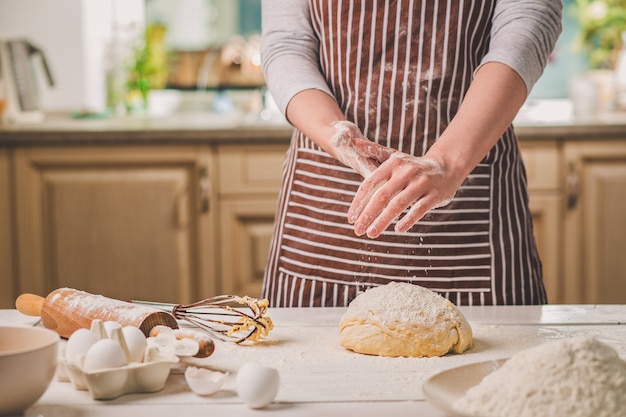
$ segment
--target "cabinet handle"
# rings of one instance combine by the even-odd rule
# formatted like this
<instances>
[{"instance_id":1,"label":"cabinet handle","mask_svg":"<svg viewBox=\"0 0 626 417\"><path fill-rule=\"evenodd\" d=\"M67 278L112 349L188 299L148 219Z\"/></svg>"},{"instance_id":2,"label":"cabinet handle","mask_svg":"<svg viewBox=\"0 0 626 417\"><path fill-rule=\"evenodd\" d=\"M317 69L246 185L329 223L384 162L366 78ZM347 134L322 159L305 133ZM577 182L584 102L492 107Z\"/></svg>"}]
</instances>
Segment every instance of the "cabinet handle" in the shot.
<instances>
[{"instance_id":1,"label":"cabinet handle","mask_svg":"<svg viewBox=\"0 0 626 417\"><path fill-rule=\"evenodd\" d=\"M579 176L574 163L570 162L568 166L568 171L566 179L566 188L567 202L567 206L570 210L575 208L577 204L579 196Z\"/></svg>"},{"instance_id":2,"label":"cabinet handle","mask_svg":"<svg viewBox=\"0 0 626 417\"><path fill-rule=\"evenodd\" d=\"M199 172L199 193L200 209L201 213L208 213L210 208L210 192L211 186L207 167L200 167Z\"/></svg>"}]
</instances>

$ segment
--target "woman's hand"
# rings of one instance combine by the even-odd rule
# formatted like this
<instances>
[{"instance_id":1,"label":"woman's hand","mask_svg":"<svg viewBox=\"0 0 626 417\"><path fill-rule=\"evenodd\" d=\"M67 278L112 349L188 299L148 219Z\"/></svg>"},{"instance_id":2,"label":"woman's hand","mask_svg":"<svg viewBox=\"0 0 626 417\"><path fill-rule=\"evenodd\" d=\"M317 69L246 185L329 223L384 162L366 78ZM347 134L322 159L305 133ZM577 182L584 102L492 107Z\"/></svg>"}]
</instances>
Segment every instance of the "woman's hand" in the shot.
<instances>
[{"instance_id":1,"label":"woman's hand","mask_svg":"<svg viewBox=\"0 0 626 417\"><path fill-rule=\"evenodd\" d=\"M406 215L398 221L395 228L396 232L406 232L431 209L447 204L453 197L459 185L445 175L441 164L429 158L415 157L375 143L365 138L358 127L349 121L334 122L335 133L329 141L330 153L342 163L360 173L364 179L355 196L348 212L348 220L355 225L355 234L360 235L366 234L371 238L375 238L408 208L410 208Z\"/></svg>"},{"instance_id":2,"label":"woman's hand","mask_svg":"<svg viewBox=\"0 0 626 417\"><path fill-rule=\"evenodd\" d=\"M461 183L448 177L441 164L432 159L423 157L416 157L396 151L368 177L363 181L354 198L348 213L348 221L354 225L355 233L360 236L366 233L369 238L376 238L397 218L408 208L408 212L396 223L395 232L406 232L430 210L447 204L451 201Z\"/></svg>"},{"instance_id":3,"label":"woman's hand","mask_svg":"<svg viewBox=\"0 0 626 417\"><path fill-rule=\"evenodd\" d=\"M374 171L378 167L393 154L395 150L375 143L365 138L358 127L353 123L345 120L332 123L335 129L335 133L329 141L329 152L338 160L345 165L352 168L360 174L364 178L369 177Z\"/></svg>"},{"instance_id":4,"label":"woman's hand","mask_svg":"<svg viewBox=\"0 0 626 417\"><path fill-rule=\"evenodd\" d=\"M487 62L478 69L459 109L451 122L424 157L416 157L398 152L387 159L361 184L348 212L348 221L354 225L355 234L376 238L408 208L408 212L395 224L395 232L406 232L430 210L448 204L464 180L495 144L510 124L527 96L526 86L520 76L511 67L498 62Z\"/></svg>"}]
</instances>

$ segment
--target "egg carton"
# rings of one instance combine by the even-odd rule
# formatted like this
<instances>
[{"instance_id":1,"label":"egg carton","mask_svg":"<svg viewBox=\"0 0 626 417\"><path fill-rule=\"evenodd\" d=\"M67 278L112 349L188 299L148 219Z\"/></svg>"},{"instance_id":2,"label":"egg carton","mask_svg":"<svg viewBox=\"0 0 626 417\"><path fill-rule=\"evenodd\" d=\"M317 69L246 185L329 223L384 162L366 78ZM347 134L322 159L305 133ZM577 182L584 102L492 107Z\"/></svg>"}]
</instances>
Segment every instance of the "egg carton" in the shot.
<instances>
[{"instance_id":1,"label":"egg carton","mask_svg":"<svg viewBox=\"0 0 626 417\"><path fill-rule=\"evenodd\" d=\"M79 390L88 390L93 399L100 400L113 399L125 394L136 393L146 393L157 392L164 388L167 379L170 373L170 366L176 361L164 360L158 360L154 362L140 363L130 363L126 366L89 372L84 371L75 365L67 363L65 365L68 378L75 388Z\"/></svg>"},{"instance_id":2,"label":"egg carton","mask_svg":"<svg viewBox=\"0 0 626 417\"><path fill-rule=\"evenodd\" d=\"M76 390L87 390L93 399L100 400L113 399L125 394L136 393L147 393L156 392L164 388L168 377L173 367L177 365L181 360L179 356L146 341L144 346L138 347L125 337L122 327L114 324L107 330L104 323L100 320L94 320L89 331L91 335L84 333L71 336L60 355L57 370L57 380L64 382L70 382ZM88 352L95 345L94 340L100 341L107 338L112 341L109 345L117 343L124 356L123 365L119 366L119 354L103 349L98 352ZM71 337L90 339L76 352L75 346L78 342ZM76 354L72 357L68 357L68 347ZM104 343L100 343L101 347L109 347ZM88 354L95 358L90 361ZM177 350L184 353L185 348Z\"/></svg>"}]
</instances>

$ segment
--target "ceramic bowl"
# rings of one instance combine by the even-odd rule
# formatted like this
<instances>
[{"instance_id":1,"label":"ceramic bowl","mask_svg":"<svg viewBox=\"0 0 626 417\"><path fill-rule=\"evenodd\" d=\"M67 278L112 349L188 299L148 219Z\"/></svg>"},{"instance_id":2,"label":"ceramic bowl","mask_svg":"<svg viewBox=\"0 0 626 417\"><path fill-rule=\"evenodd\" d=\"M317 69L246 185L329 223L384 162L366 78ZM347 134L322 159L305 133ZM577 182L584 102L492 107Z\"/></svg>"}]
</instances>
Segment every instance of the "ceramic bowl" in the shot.
<instances>
[{"instance_id":1,"label":"ceramic bowl","mask_svg":"<svg viewBox=\"0 0 626 417\"><path fill-rule=\"evenodd\" d=\"M0 326L0 416L21 414L41 397L46 390L54 376L57 364L57 353L60 337L55 331L39 327Z\"/></svg>"}]
</instances>

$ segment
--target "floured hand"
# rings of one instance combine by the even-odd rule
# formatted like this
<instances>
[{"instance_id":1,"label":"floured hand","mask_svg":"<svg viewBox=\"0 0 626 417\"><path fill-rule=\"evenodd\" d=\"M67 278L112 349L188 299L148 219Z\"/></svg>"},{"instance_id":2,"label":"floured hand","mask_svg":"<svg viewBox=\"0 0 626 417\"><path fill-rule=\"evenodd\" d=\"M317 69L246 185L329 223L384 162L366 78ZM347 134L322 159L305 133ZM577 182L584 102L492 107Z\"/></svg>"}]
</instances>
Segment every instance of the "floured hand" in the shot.
<instances>
[{"instance_id":1,"label":"floured hand","mask_svg":"<svg viewBox=\"0 0 626 417\"><path fill-rule=\"evenodd\" d=\"M408 209L407 213L395 224L395 232L406 232L429 211L434 208L446 205L452 200L460 183L447 177L444 169L439 163L432 159L424 157L417 157L396 151L368 177L363 182L357 191L348 213L348 221L355 225L354 230L357 235L367 234L369 238L376 238L396 219L400 217L404 211Z\"/></svg>"},{"instance_id":2,"label":"floured hand","mask_svg":"<svg viewBox=\"0 0 626 417\"><path fill-rule=\"evenodd\" d=\"M374 170L390 157L396 151L375 143L365 138L358 127L354 123L347 121L340 121L333 124L336 132L330 141L330 151L333 156L345 165L352 168L360 174L364 179L372 174Z\"/></svg>"}]
</instances>

